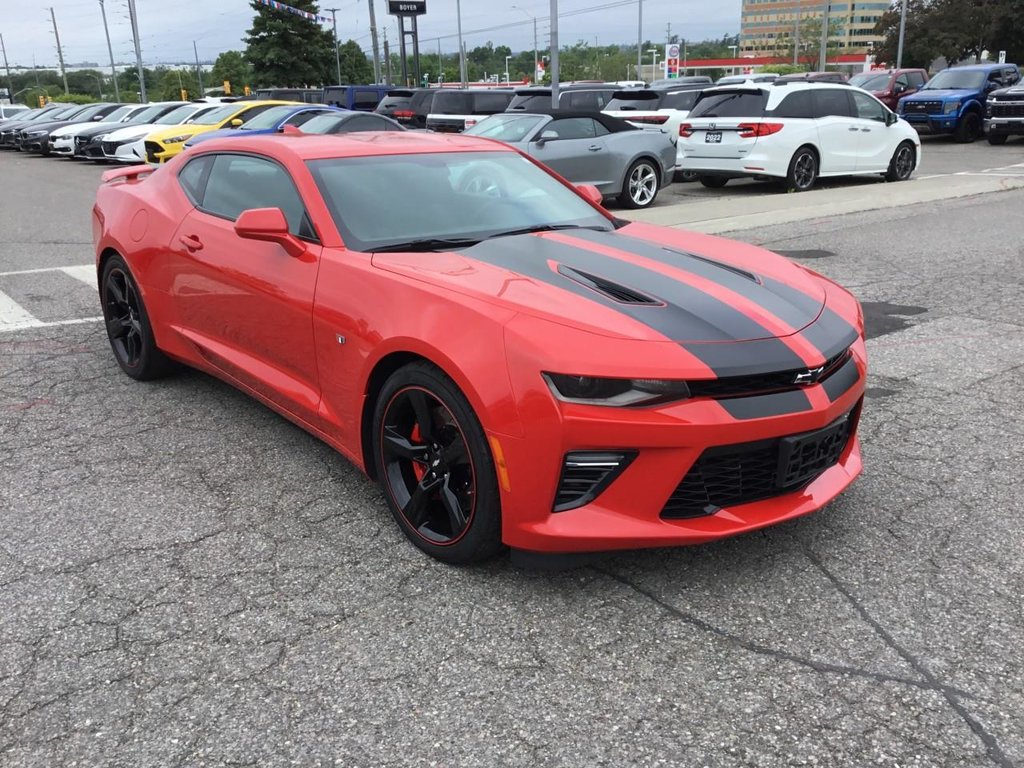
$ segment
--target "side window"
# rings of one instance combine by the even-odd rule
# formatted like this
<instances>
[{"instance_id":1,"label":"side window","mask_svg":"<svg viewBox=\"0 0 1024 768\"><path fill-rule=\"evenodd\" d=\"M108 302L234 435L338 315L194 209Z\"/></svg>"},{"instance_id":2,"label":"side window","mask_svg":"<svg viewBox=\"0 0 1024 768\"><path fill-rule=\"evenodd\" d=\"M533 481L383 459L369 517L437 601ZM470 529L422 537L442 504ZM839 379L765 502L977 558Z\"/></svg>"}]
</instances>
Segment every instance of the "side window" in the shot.
<instances>
[{"instance_id":1,"label":"side window","mask_svg":"<svg viewBox=\"0 0 1024 768\"><path fill-rule=\"evenodd\" d=\"M553 131L556 135L554 139L561 140L594 138L596 136L595 121L591 118L561 118L553 121L543 128L542 135L546 135Z\"/></svg>"},{"instance_id":2,"label":"side window","mask_svg":"<svg viewBox=\"0 0 1024 768\"><path fill-rule=\"evenodd\" d=\"M327 110L309 110L311 111L302 112L295 114L287 119L284 124L297 127L302 125L314 117L320 115L329 113Z\"/></svg>"},{"instance_id":3,"label":"side window","mask_svg":"<svg viewBox=\"0 0 1024 768\"><path fill-rule=\"evenodd\" d=\"M507 108L511 100L511 94L507 93L500 93L491 92L475 94L473 98L473 108L472 112L475 114L491 114L504 112Z\"/></svg>"},{"instance_id":4,"label":"side window","mask_svg":"<svg viewBox=\"0 0 1024 768\"><path fill-rule=\"evenodd\" d=\"M376 90L359 90L354 93L353 100L353 108L359 110L371 110L375 108L379 102L380 98Z\"/></svg>"},{"instance_id":5,"label":"side window","mask_svg":"<svg viewBox=\"0 0 1024 768\"><path fill-rule=\"evenodd\" d=\"M610 130L606 127L600 121L594 120L593 122L596 136L601 137L610 134Z\"/></svg>"},{"instance_id":6,"label":"side window","mask_svg":"<svg viewBox=\"0 0 1024 768\"><path fill-rule=\"evenodd\" d=\"M265 111L272 108L277 105L267 105L263 106L256 106L235 117L242 120L243 124Z\"/></svg>"},{"instance_id":7,"label":"side window","mask_svg":"<svg viewBox=\"0 0 1024 768\"><path fill-rule=\"evenodd\" d=\"M338 128L337 133L345 133L363 131L377 131L385 129L384 121L368 115L364 115L351 118L342 122Z\"/></svg>"},{"instance_id":8,"label":"side window","mask_svg":"<svg viewBox=\"0 0 1024 768\"><path fill-rule=\"evenodd\" d=\"M815 116L814 107L811 91L807 90L802 90L791 93L785 96L781 103L773 111L773 115L777 117L792 118L811 118Z\"/></svg>"},{"instance_id":9,"label":"side window","mask_svg":"<svg viewBox=\"0 0 1024 768\"><path fill-rule=\"evenodd\" d=\"M1020 78L1019 73L1016 69L1010 68L1005 70L1003 80L1005 85L1009 86L1017 83Z\"/></svg>"},{"instance_id":10,"label":"side window","mask_svg":"<svg viewBox=\"0 0 1024 768\"><path fill-rule=\"evenodd\" d=\"M814 115L818 118L833 116L844 117L849 117L853 115L850 102L848 90L836 88L823 88L812 91L814 98L815 108Z\"/></svg>"},{"instance_id":11,"label":"side window","mask_svg":"<svg viewBox=\"0 0 1024 768\"><path fill-rule=\"evenodd\" d=\"M201 207L209 175L214 159L214 155L205 155L190 161L184 166L178 174L179 183L189 200L197 207Z\"/></svg>"},{"instance_id":12,"label":"side window","mask_svg":"<svg viewBox=\"0 0 1024 768\"><path fill-rule=\"evenodd\" d=\"M282 210L289 224L289 230L296 236L310 239L315 237L302 201L288 173L278 164L269 160L246 155L221 154L216 156L209 174L201 207L205 212L234 221L246 209L276 207Z\"/></svg>"},{"instance_id":13,"label":"side window","mask_svg":"<svg viewBox=\"0 0 1024 768\"><path fill-rule=\"evenodd\" d=\"M907 74L904 74L897 77L895 84L897 86L902 86L905 88L909 88L910 84L909 78Z\"/></svg>"},{"instance_id":14,"label":"side window","mask_svg":"<svg viewBox=\"0 0 1024 768\"><path fill-rule=\"evenodd\" d=\"M885 108L879 102L863 93L855 92L851 92L856 109L856 116L862 119L866 119L878 121L884 123L886 119Z\"/></svg>"},{"instance_id":15,"label":"side window","mask_svg":"<svg viewBox=\"0 0 1024 768\"><path fill-rule=\"evenodd\" d=\"M908 75L910 82L912 88L919 89L924 85L925 79L923 74L919 72L913 72Z\"/></svg>"}]
</instances>

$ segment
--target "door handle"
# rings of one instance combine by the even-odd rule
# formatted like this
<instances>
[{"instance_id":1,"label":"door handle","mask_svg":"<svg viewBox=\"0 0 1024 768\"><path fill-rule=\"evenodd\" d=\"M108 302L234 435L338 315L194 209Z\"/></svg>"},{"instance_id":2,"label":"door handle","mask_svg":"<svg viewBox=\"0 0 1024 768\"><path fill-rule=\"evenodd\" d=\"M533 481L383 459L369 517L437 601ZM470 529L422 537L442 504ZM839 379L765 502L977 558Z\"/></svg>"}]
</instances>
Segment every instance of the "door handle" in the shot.
<instances>
[{"instance_id":1,"label":"door handle","mask_svg":"<svg viewBox=\"0 0 1024 768\"><path fill-rule=\"evenodd\" d=\"M594 152L602 150L600 145L590 145L588 148L589 151Z\"/></svg>"},{"instance_id":2,"label":"door handle","mask_svg":"<svg viewBox=\"0 0 1024 768\"><path fill-rule=\"evenodd\" d=\"M853 126L848 129L851 132L856 132L860 130L862 130L857 127Z\"/></svg>"},{"instance_id":3,"label":"door handle","mask_svg":"<svg viewBox=\"0 0 1024 768\"><path fill-rule=\"evenodd\" d=\"M203 249L203 244L197 237L189 235L183 235L179 237L179 242L191 251L198 251Z\"/></svg>"},{"instance_id":4,"label":"door handle","mask_svg":"<svg viewBox=\"0 0 1024 768\"><path fill-rule=\"evenodd\" d=\"M869 128L862 128L861 131L864 132L870 132L873 130Z\"/></svg>"}]
</instances>

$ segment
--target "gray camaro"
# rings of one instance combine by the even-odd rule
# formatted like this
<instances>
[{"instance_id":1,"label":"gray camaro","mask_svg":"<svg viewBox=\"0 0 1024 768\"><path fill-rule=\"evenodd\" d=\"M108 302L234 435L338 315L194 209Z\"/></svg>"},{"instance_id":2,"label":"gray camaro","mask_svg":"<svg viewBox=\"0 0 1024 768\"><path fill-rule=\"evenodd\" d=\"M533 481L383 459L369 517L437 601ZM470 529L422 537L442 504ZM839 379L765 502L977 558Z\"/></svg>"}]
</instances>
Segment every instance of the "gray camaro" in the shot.
<instances>
[{"instance_id":1,"label":"gray camaro","mask_svg":"<svg viewBox=\"0 0 1024 768\"><path fill-rule=\"evenodd\" d=\"M490 116L464 133L495 139L515 146L546 165L569 181L578 184L593 184L606 197L616 197L620 204L628 208L644 208L653 204L660 188L672 182L677 150L664 131L653 128L638 128L620 119L598 112L553 111L549 113L507 113Z\"/></svg>"}]
</instances>

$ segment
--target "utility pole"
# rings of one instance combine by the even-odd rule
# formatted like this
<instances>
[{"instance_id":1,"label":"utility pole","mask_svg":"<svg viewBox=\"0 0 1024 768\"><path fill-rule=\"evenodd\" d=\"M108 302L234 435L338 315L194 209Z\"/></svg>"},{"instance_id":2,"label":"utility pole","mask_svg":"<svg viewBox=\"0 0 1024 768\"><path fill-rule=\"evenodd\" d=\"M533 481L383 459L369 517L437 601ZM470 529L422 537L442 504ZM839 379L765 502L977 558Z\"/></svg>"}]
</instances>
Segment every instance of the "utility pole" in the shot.
<instances>
[{"instance_id":1,"label":"utility pole","mask_svg":"<svg viewBox=\"0 0 1024 768\"><path fill-rule=\"evenodd\" d=\"M99 0L106 39L115 93L115 101L120 101L119 88L112 50L104 4L104 0Z\"/></svg>"},{"instance_id":2,"label":"utility pole","mask_svg":"<svg viewBox=\"0 0 1024 768\"><path fill-rule=\"evenodd\" d=\"M461 0L456 0L457 18L457 27L459 51L459 60L461 84L463 88L467 88L467 71L465 51L462 33L461 4Z\"/></svg>"},{"instance_id":3,"label":"utility pole","mask_svg":"<svg viewBox=\"0 0 1024 768\"><path fill-rule=\"evenodd\" d=\"M200 99L204 96L204 91L202 79L201 68L198 55L196 42L194 39L193 44L196 63L197 79Z\"/></svg>"},{"instance_id":4,"label":"utility pole","mask_svg":"<svg viewBox=\"0 0 1024 768\"><path fill-rule=\"evenodd\" d=\"M383 45L384 49L385 67L385 84L390 85L392 84L392 79L391 64L389 43L387 37L387 29L385 26L384 33L384 41Z\"/></svg>"},{"instance_id":5,"label":"utility pole","mask_svg":"<svg viewBox=\"0 0 1024 768\"><path fill-rule=\"evenodd\" d=\"M666 43L672 43L671 34L671 23L669 22L666 29Z\"/></svg>"},{"instance_id":6,"label":"utility pole","mask_svg":"<svg viewBox=\"0 0 1024 768\"><path fill-rule=\"evenodd\" d=\"M642 47L643 41L643 0L639 0L638 5L638 25L637 48L637 80L642 79L642 55L643 51Z\"/></svg>"},{"instance_id":7,"label":"utility pole","mask_svg":"<svg viewBox=\"0 0 1024 768\"><path fill-rule=\"evenodd\" d=\"M552 109L558 109L559 105L559 52L558 29L558 0L550 0L550 65L552 100Z\"/></svg>"},{"instance_id":8,"label":"utility pole","mask_svg":"<svg viewBox=\"0 0 1024 768\"><path fill-rule=\"evenodd\" d=\"M539 55L537 29L537 18L522 8L515 5L509 7L523 13L532 20L533 26L534 56L534 64L533 73L531 77L531 82L536 82L540 62Z\"/></svg>"},{"instance_id":9,"label":"utility pole","mask_svg":"<svg viewBox=\"0 0 1024 768\"><path fill-rule=\"evenodd\" d=\"M334 43L336 58L337 85L342 85L341 69L340 64L340 51L337 31L336 16L336 12L340 9L336 8L324 8L323 10L330 12L332 16L332 20ZM372 1L370 4L372 9Z\"/></svg>"},{"instance_id":10,"label":"utility pole","mask_svg":"<svg viewBox=\"0 0 1024 768\"><path fill-rule=\"evenodd\" d=\"M140 92L140 103L145 103L147 99L142 60L140 42L138 30L137 15L135 4L135 0L128 0L128 6L134 44L139 82Z\"/></svg>"},{"instance_id":11,"label":"utility pole","mask_svg":"<svg viewBox=\"0 0 1024 768\"><path fill-rule=\"evenodd\" d=\"M794 43L793 66L799 66L800 33L801 11L801 0L797 0L797 5L795 14L794 29Z\"/></svg>"},{"instance_id":12,"label":"utility pole","mask_svg":"<svg viewBox=\"0 0 1024 768\"><path fill-rule=\"evenodd\" d=\"M6 51L2 35L0 33L0 50L2 50L5 70L7 75L8 85L8 97L11 104L15 103L13 102L15 93L11 74L6 55Z\"/></svg>"},{"instance_id":13,"label":"utility pole","mask_svg":"<svg viewBox=\"0 0 1024 768\"><path fill-rule=\"evenodd\" d=\"M902 68L902 60L904 47L905 31L908 4L907 0L902 0L900 22L897 53L896 68Z\"/></svg>"},{"instance_id":14,"label":"utility pole","mask_svg":"<svg viewBox=\"0 0 1024 768\"><path fill-rule=\"evenodd\" d=\"M829 0L825 0L823 4L822 25L822 29L820 45L819 66L819 71L825 71L827 63L827 50L829 31L829 22L830 4Z\"/></svg>"},{"instance_id":15,"label":"utility pole","mask_svg":"<svg viewBox=\"0 0 1024 768\"><path fill-rule=\"evenodd\" d=\"M55 15L53 7L50 7L51 16L56 42L58 56L64 87L65 95L69 94L69 90L64 60L57 27L55 19Z\"/></svg>"},{"instance_id":16,"label":"utility pole","mask_svg":"<svg viewBox=\"0 0 1024 768\"><path fill-rule=\"evenodd\" d=\"M370 27L373 55L374 77L374 83L378 85L381 81L381 72L380 57L378 39L378 31L376 26L374 0L368 0Z\"/></svg>"}]
</instances>

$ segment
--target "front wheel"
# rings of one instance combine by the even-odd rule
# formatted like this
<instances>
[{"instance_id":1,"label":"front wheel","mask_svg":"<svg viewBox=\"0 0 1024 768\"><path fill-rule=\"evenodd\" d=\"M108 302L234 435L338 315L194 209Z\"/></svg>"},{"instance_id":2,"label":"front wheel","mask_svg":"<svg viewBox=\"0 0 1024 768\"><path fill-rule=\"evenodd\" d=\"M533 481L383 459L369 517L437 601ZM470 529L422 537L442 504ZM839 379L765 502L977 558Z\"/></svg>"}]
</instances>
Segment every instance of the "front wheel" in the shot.
<instances>
[{"instance_id":1,"label":"front wheel","mask_svg":"<svg viewBox=\"0 0 1024 768\"><path fill-rule=\"evenodd\" d=\"M809 147L802 147L796 152L791 161L786 180L789 191L801 192L808 191L815 185L818 175L818 159L814 150Z\"/></svg>"},{"instance_id":2,"label":"front wheel","mask_svg":"<svg viewBox=\"0 0 1024 768\"><path fill-rule=\"evenodd\" d=\"M999 146L1003 145L1007 142L1008 138L1008 134L994 134L990 133L987 138L989 144L995 146Z\"/></svg>"},{"instance_id":3,"label":"front wheel","mask_svg":"<svg viewBox=\"0 0 1024 768\"><path fill-rule=\"evenodd\" d=\"M909 143L905 142L898 146L890 162L888 170L885 176L886 181L891 182L905 181L910 178L914 170L916 158L913 146Z\"/></svg>"},{"instance_id":4,"label":"front wheel","mask_svg":"<svg viewBox=\"0 0 1024 768\"><path fill-rule=\"evenodd\" d=\"M156 344L148 314L137 285L122 256L111 256L104 265L100 280L100 296L107 335L116 360L123 372L134 379L142 381L163 377L173 370L173 362L160 351Z\"/></svg>"},{"instance_id":5,"label":"front wheel","mask_svg":"<svg viewBox=\"0 0 1024 768\"><path fill-rule=\"evenodd\" d=\"M636 209L645 208L653 204L657 196L659 188L659 172L650 160L642 159L634 162L626 173L624 188L618 199L625 208Z\"/></svg>"},{"instance_id":6,"label":"front wheel","mask_svg":"<svg viewBox=\"0 0 1024 768\"><path fill-rule=\"evenodd\" d=\"M699 180L702 185L707 188L716 189L723 188L729 181L728 177L710 176L700 176Z\"/></svg>"},{"instance_id":7,"label":"front wheel","mask_svg":"<svg viewBox=\"0 0 1024 768\"><path fill-rule=\"evenodd\" d=\"M954 138L957 143L972 143L981 136L983 127L982 121L979 115L975 112L967 112L960 120L954 133Z\"/></svg>"},{"instance_id":8,"label":"front wheel","mask_svg":"<svg viewBox=\"0 0 1024 768\"><path fill-rule=\"evenodd\" d=\"M406 365L388 378L376 402L373 421L373 452L378 477L395 520L409 539L424 552L444 562L463 564L489 559L501 549L500 500L494 464L482 427L471 406L456 384L437 368L425 362Z\"/></svg>"}]
</instances>

